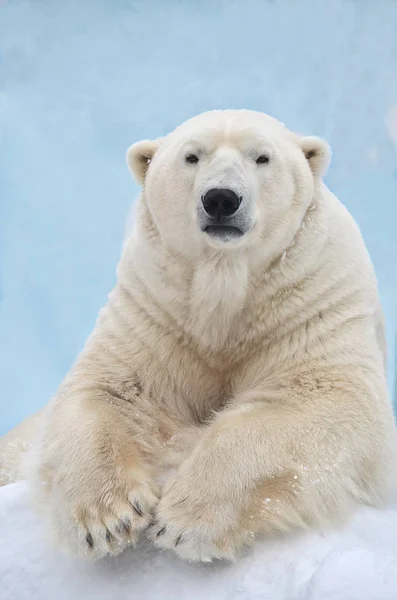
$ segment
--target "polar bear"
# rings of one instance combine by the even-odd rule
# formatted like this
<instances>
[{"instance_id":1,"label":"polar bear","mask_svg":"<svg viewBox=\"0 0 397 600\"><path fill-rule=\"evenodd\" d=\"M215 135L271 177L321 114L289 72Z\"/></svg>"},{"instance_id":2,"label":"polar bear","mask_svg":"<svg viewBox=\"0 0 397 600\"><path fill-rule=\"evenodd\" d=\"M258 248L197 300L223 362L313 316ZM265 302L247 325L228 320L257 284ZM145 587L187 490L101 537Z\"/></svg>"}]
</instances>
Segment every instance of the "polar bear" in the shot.
<instances>
[{"instance_id":1,"label":"polar bear","mask_svg":"<svg viewBox=\"0 0 397 600\"><path fill-rule=\"evenodd\" d=\"M189 560L233 559L240 549L262 535L339 525L361 504L379 506L395 497L397 485L397 444L395 424L386 389L383 323L373 268L356 223L322 181L331 153L322 139L294 134L273 117L252 111L228 110L205 113L189 120L162 139L138 142L128 150L127 163L142 188L133 228L124 245L115 286L84 349L43 416L36 419L36 427L25 426L23 436L37 436L27 473L37 500L59 544L78 556L96 558L122 551L145 529L155 544ZM10 432L2 457L16 471L15 449L25 445Z\"/></svg>"}]
</instances>

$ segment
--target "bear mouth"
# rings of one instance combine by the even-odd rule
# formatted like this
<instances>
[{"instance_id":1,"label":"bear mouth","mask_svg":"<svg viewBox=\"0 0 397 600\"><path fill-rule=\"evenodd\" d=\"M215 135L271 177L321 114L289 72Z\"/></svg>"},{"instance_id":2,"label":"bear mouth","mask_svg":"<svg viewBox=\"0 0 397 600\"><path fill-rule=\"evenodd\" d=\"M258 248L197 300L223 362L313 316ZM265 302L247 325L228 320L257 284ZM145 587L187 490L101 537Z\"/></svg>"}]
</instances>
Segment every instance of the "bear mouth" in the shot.
<instances>
[{"instance_id":1,"label":"bear mouth","mask_svg":"<svg viewBox=\"0 0 397 600\"><path fill-rule=\"evenodd\" d=\"M210 236L218 240L226 242L240 238L243 234L243 231L237 227L226 225L209 225L205 227L204 232Z\"/></svg>"}]
</instances>

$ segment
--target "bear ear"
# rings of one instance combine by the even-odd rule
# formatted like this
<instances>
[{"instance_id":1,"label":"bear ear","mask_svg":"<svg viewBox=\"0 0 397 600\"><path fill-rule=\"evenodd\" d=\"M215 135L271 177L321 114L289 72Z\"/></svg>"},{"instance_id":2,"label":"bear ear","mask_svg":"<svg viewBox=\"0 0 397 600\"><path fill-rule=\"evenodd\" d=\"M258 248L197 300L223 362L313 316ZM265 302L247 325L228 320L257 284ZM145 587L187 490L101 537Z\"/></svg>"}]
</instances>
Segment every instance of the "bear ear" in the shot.
<instances>
[{"instance_id":1,"label":"bear ear","mask_svg":"<svg viewBox=\"0 0 397 600\"><path fill-rule=\"evenodd\" d=\"M327 142L318 137L312 136L300 138L300 145L303 152L315 177L322 177L327 171L331 158L331 150Z\"/></svg>"},{"instance_id":2,"label":"bear ear","mask_svg":"<svg viewBox=\"0 0 397 600\"><path fill-rule=\"evenodd\" d=\"M144 181L149 165L160 144L161 138L154 140L143 140L132 145L127 151L126 160L127 160L127 164L131 172L138 184L142 185Z\"/></svg>"}]
</instances>

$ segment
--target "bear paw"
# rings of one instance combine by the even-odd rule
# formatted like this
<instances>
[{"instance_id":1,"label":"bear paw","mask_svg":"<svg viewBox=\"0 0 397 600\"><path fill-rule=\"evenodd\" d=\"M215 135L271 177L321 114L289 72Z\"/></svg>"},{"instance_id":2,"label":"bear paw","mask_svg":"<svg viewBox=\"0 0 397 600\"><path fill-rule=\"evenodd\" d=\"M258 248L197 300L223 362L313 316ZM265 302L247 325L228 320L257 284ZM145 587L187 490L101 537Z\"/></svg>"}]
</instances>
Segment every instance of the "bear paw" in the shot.
<instances>
[{"instance_id":1,"label":"bear paw","mask_svg":"<svg viewBox=\"0 0 397 600\"><path fill-rule=\"evenodd\" d=\"M155 507L158 502L158 495L155 486L150 482L134 481L127 485L108 485L97 495L94 491L98 486L93 486L93 492L91 497L85 485L83 493L79 494L77 489L72 500L69 494L59 494L54 502L54 496L50 505L55 541L68 552L88 559L98 559L107 555L116 555L137 541L140 532L146 529L152 520Z\"/></svg>"},{"instance_id":2,"label":"bear paw","mask_svg":"<svg viewBox=\"0 0 397 600\"><path fill-rule=\"evenodd\" d=\"M203 490L201 495L195 485L195 492L189 491L190 485L185 485L185 480L177 478L166 489L164 494L158 505L155 518L149 529L149 537L159 548L172 550L181 558L191 561L210 562L214 559L223 559L234 560L238 548L246 544L248 536L238 526L236 507L229 502L224 502Z\"/></svg>"}]
</instances>

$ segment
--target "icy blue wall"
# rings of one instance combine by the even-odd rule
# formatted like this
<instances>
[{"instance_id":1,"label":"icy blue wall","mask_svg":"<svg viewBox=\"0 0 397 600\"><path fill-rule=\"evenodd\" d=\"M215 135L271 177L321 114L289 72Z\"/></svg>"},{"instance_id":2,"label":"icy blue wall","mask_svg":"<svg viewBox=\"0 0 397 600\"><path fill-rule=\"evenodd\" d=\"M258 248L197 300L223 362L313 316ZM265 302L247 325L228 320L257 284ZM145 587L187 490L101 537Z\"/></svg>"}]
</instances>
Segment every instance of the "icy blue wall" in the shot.
<instances>
[{"instance_id":1,"label":"icy blue wall","mask_svg":"<svg viewBox=\"0 0 397 600\"><path fill-rule=\"evenodd\" d=\"M294 129L323 136L331 142L335 155L327 182L352 211L361 226L378 272L382 299L387 319L389 343L393 351L397 324L397 34L397 2L385 0L299 0L183 0L0 0L0 434L48 401L82 345L114 281L127 210L137 191L124 164L125 150L133 141L166 133L183 119L210 108L245 107L271 112ZM396 367L391 356L390 385Z\"/></svg>"}]
</instances>

